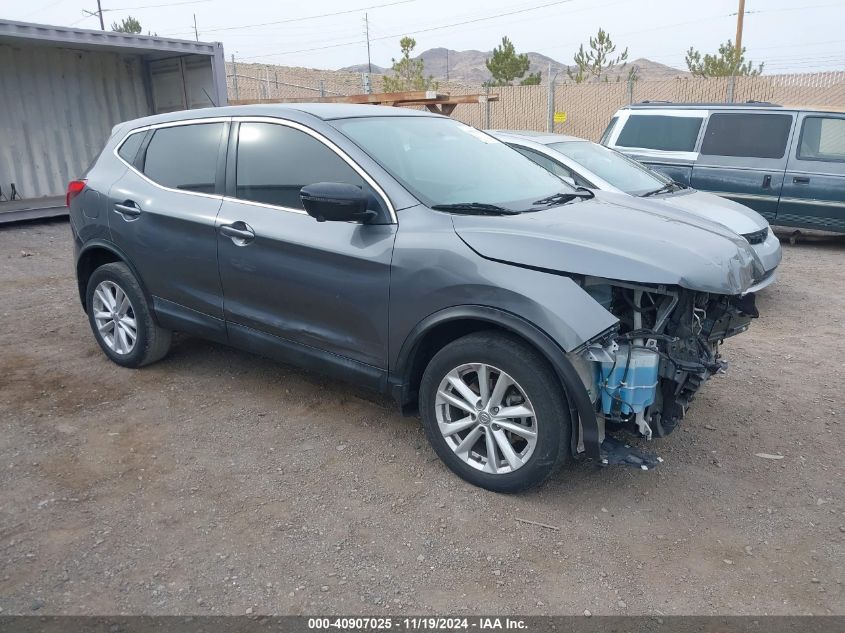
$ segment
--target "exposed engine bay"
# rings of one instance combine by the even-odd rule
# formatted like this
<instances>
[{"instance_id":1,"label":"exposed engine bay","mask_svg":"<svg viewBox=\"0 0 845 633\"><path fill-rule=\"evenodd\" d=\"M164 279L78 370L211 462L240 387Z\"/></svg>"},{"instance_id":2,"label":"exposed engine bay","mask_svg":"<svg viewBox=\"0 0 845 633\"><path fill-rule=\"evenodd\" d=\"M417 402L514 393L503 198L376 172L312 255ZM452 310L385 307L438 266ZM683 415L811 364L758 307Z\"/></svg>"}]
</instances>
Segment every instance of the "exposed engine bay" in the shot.
<instances>
[{"instance_id":1,"label":"exposed engine bay","mask_svg":"<svg viewBox=\"0 0 845 633\"><path fill-rule=\"evenodd\" d=\"M679 287L651 286L588 277L583 280L583 288L606 309L619 319L618 329L590 343L572 359L593 404L598 421L603 463L627 463L647 470L661 460L630 448L619 438L627 434L648 439L669 435L677 427L702 384L712 375L726 371L727 363L720 358L719 345L727 338L745 331L753 318L758 316L753 293L732 296L699 292Z\"/></svg>"}]
</instances>

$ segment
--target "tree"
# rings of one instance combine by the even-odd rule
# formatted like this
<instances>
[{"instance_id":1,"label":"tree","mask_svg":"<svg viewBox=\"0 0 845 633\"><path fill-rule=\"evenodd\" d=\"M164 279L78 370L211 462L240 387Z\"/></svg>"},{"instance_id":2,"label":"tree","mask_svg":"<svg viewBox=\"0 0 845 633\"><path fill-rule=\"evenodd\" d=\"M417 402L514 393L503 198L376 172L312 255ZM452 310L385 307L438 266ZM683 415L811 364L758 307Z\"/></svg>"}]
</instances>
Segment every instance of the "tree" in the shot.
<instances>
[{"instance_id":1,"label":"tree","mask_svg":"<svg viewBox=\"0 0 845 633\"><path fill-rule=\"evenodd\" d=\"M505 35L500 46L495 47L490 58L484 62L492 78L486 83L491 86L512 86L514 80L521 79L520 85L536 85L540 83L541 76L539 72L530 74L522 80L531 65L527 54L517 54L511 41Z\"/></svg>"},{"instance_id":2,"label":"tree","mask_svg":"<svg viewBox=\"0 0 845 633\"><path fill-rule=\"evenodd\" d=\"M607 81L607 73L621 62L621 68L627 64L628 54L627 48L619 55L613 58L616 48L607 32L600 28L596 37L589 37L589 50L585 50L583 43L574 56L574 61L578 71L566 70L569 77L578 83L590 80L600 80L603 76Z\"/></svg>"},{"instance_id":3,"label":"tree","mask_svg":"<svg viewBox=\"0 0 845 633\"><path fill-rule=\"evenodd\" d=\"M392 70L394 76L384 76L384 91L389 92L399 92L413 90L435 90L438 84L434 81L433 76L424 77L424 63L422 59L412 59L411 54L416 44L415 38L406 36L399 41L402 54L400 60L392 59Z\"/></svg>"},{"instance_id":4,"label":"tree","mask_svg":"<svg viewBox=\"0 0 845 633\"><path fill-rule=\"evenodd\" d=\"M764 64L760 63L756 68L751 61L745 61L745 47L737 54L736 47L730 39L725 43L719 46L717 54L706 54L702 57L701 53L691 47L686 54L685 60L689 70L694 76L707 77L720 77L738 75L756 76L762 74Z\"/></svg>"},{"instance_id":5,"label":"tree","mask_svg":"<svg viewBox=\"0 0 845 633\"><path fill-rule=\"evenodd\" d=\"M127 33L139 34L143 31L140 22L135 18L131 16L128 16L119 23L113 22L111 26L111 31Z\"/></svg>"}]
</instances>

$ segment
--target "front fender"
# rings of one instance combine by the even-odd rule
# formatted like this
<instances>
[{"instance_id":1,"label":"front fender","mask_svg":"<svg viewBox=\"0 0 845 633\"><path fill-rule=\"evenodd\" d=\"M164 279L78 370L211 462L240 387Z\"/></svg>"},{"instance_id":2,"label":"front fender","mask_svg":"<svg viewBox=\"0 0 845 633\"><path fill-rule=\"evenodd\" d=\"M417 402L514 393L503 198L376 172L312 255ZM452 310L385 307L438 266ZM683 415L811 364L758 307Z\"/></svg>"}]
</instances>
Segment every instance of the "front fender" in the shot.
<instances>
[{"instance_id":1,"label":"front fender","mask_svg":"<svg viewBox=\"0 0 845 633\"><path fill-rule=\"evenodd\" d=\"M427 334L436 328L449 322L470 320L486 322L514 333L537 349L552 365L563 387L570 408L581 422L581 438L588 456L599 460L600 454L599 427L594 407L579 375L561 347L538 327L516 315L490 306L464 305L446 308L423 319L408 335L399 353L395 370L391 372L390 387L393 397L400 402L406 401L416 354ZM571 450L574 455L578 444L577 429L573 429ZM573 415L573 424L577 419Z\"/></svg>"},{"instance_id":2,"label":"front fender","mask_svg":"<svg viewBox=\"0 0 845 633\"><path fill-rule=\"evenodd\" d=\"M619 320L591 297L578 283L568 276L484 259L458 238L449 215L418 206L402 210L392 261L389 318L389 368L395 396L401 396L409 381L408 365L421 336L432 327L451 319L477 319L509 329L527 340L546 356L555 368L582 422L587 453L598 458L598 434L595 416L582 382L565 356L616 327Z\"/></svg>"}]
</instances>

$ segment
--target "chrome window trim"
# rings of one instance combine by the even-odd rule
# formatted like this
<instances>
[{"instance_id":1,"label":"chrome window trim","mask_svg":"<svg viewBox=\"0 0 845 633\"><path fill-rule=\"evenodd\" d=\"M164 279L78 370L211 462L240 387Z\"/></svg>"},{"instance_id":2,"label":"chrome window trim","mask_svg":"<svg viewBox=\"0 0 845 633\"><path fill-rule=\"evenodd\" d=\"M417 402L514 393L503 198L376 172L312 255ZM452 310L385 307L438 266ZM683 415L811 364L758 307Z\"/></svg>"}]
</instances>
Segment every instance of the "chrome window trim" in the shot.
<instances>
[{"instance_id":1,"label":"chrome window trim","mask_svg":"<svg viewBox=\"0 0 845 633\"><path fill-rule=\"evenodd\" d=\"M209 194L198 192L182 190L166 186L156 182L151 179L121 157L118 152L119 148L124 144L128 137L137 133L142 133L152 129L189 125L215 123L224 123L231 122L231 117L210 117L206 118L190 119L152 124L133 129L127 132L115 146L112 153L123 164L148 183L160 189L171 192L180 194L191 195L219 200L223 200L224 196L219 194Z\"/></svg>"},{"instance_id":2,"label":"chrome window trim","mask_svg":"<svg viewBox=\"0 0 845 633\"><path fill-rule=\"evenodd\" d=\"M346 163L368 183L382 200L388 211L393 224L398 224L396 212L386 193L374 179L338 146L332 141L320 133L300 123L286 119L268 116L253 116L246 115L230 117L233 123L264 123L280 125L292 128L305 133L312 137L332 151ZM222 198L227 201L235 201L239 203L307 215L306 210L248 200L226 195Z\"/></svg>"}]
</instances>

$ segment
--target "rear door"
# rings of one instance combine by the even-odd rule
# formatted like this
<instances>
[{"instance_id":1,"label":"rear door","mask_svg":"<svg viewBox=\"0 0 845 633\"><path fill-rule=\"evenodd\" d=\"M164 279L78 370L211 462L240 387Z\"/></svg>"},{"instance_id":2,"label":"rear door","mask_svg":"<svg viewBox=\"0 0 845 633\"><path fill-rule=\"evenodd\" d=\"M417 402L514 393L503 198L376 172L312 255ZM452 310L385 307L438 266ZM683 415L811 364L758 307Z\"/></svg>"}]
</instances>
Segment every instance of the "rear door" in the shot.
<instances>
[{"instance_id":1,"label":"rear door","mask_svg":"<svg viewBox=\"0 0 845 633\"><path fill-rule=\"evenodd\" d=\"M119 158L130 167L110 189L109 225L113 241L128 257L153 299L156 312L163 325L200 334L216 340L225 340L225 326L222 319L222 292L217 267L217 246L215 220L221 205L228 120L205 120L164 125L130 136L118 150ZM145 134L140 144L137 135Z\"/></svg>"},{"instance_id":2,"label":"rear door","mask_svg":"<svg viewBox=\"0 0 845 633\"><path fill-rule=\"evenodd\" d=\"M793 112L713 112L709 116L701 144L699 155L692 172L691 187L716 193L752 208L771 221L775 219L785 171L787 147L789 143L795 116Z\"/></svg>"},{"instance_id":3,"label":"rear door","mask_svg":"<svg viewBox=\"0 0 845 633\"><path fill-rule=\"evenodd\" d=\"M807 112L799 115L796 138L790 151L786 174L777 214L777 223L784 225L845 232L845 114Z\"/></svg>"}]
</instances>

